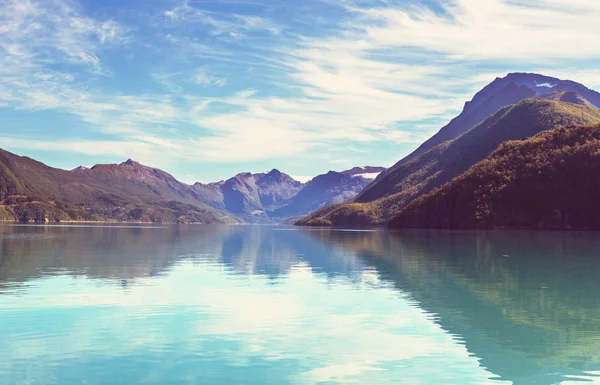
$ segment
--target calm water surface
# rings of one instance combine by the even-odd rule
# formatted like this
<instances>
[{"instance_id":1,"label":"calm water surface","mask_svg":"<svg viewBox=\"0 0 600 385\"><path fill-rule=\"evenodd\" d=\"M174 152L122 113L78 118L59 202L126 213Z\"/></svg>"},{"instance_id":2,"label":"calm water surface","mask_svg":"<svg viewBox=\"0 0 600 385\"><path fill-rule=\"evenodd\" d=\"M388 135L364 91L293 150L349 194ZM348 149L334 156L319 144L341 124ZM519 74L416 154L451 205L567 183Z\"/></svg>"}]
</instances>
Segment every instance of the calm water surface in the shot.
<instances>
[{"instance_id":1,"label":"calm water surface","mask_svg":"<svg viewBox=\"0 0 600 385\"><path fill-rule=\"evenodd\" d=\"M600 384L600 233L462 232L413 231L397 232L367 232L296 229L252 226L227 227L190 225L166 227L114 227L0 226L0 384L209 384L213 385L262 384Z\"/></svg>"}]
</instances>

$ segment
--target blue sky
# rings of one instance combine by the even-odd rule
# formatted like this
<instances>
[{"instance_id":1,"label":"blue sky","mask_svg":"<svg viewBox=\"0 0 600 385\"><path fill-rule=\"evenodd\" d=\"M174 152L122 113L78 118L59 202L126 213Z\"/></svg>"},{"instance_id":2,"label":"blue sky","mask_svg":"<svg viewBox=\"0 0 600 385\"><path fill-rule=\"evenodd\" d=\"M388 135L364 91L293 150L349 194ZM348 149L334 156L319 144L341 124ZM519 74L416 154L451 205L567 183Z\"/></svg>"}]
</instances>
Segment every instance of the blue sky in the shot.
<instances>
[{"instance_id":1,"label":"blue sky","mask_svg":"<svg viewBox=\"0 0 600 385\"><path fill-rule=\"evenodd\" d=\"M455 0L451 1L337 0L204 0L190 1L156 0L0 0L0 147L63 168L100 163L116 163L130 158L166 170L187 183L216 181L244 171L258 172L276 168L300 178L359 165L392 165L455 116L472 94L495 78L516 71L530 71L575 80L593 88L600 89L600 45L595 44L600 33L600 2L593 0Z\"/></svg>"}]
</instances>

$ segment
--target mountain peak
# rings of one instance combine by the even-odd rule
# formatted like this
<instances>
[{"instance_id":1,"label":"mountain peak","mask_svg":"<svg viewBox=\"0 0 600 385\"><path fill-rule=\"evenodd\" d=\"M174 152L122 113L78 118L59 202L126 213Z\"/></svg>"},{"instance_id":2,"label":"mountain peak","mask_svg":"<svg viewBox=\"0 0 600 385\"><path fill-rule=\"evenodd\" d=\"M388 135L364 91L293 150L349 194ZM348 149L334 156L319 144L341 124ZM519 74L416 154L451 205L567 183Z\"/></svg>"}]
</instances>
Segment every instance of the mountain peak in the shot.
<instances>
[{"instance_id":1,"label":"mountain peak","mask_svg":"<svg viewBox=\"0 0 600 385\"><path fill-rule=\"evenodd\" d=\"M543 98L558 91L575 92L582 98L575 97L571 94L565 95L565 99L553 99L559 101L587 105L586 101L592 106L600 107L600 93L590 89L583 85L570 80L563 80L553 77L535 73L514 72L502 77L498 77L474 95L470 101L466 102L463 111L436 134L391 168L394 169L412 160L438 145L456 138L465 133L495 112L506 106L516 104L525 99L536 97Z\"/></svg>"},{"instance_id":2,"label":"mountain peak","mask_svg":"<svg viewBox=\"0 0 600 385\"><path fill-rule=\"evenodd\" d=\"M525 86L534 90L539 94L546 94L556 90L571 91L577 91L581 93L591 93L592 99L597 99L597 94L584 85L571 80L563 80L555 77L534 73L524 73L517 72L513 73L509 73L506 77L499 79L501 83L504 82L513 82L520 86ZM597 100L593 100L593 104L596 104ZM583 95L583 97L591 95Z\"/></svg>"},{"instance_id":3,"label":"mountain peak","mask_svg":"<svg viewBox=\"0 0 600 385\"><path fill-rule=\"evenodd\" d=\"M250 172L241 172L237 174L232 178L231 179L248 178L252 177L254 175Z\"/></svg>"},{"instance_id":4,"label":"mountain peak","mask_svg":"<svg viewBox=\"0 0 600 385\"><path fill-rule=\"evenodd\" d=\"M257 185L278 184L286 184L293 185L297 187L301 186L302 184L301 182L297 181L292 177L282 172L277 169L273 169L265 174L257 174L257 179L256 181Z\"/></svg>"},{"instance_id":5,"label":"mountain peak","mask_svg":"<svg viewBox=\"0 0 600 385\"><path fill-rule=\"evenodd\" d=\"M137 162L136 162L130 158L129 159L121 164L131 166L138 165L140 164Z\"/></svg>"},{"instance_id":6,"label":"mountain peak","mask_svg":"<svg viewBox=\"0 0 600 385\"><path fill-rule=\"evenodd\" d=\"M557 78L536 73L520 72L511 72L506 75L503 79L505 79L509 81L513 81L518 83L524 81L529 80L541 82L546 82L551 81L556 82L560 82L561 80Z\"/></svg>"},{"instance_id":7,"label":"mountain peak","mask_svg":"<svg viewBox=\"0 0 600 385\"><path fill-rule=\"evenodd\" d=\"M89 170L89 168L85 166L81 165L71 170L71 172L84 172Z\"/></svg>"}]
</instances>

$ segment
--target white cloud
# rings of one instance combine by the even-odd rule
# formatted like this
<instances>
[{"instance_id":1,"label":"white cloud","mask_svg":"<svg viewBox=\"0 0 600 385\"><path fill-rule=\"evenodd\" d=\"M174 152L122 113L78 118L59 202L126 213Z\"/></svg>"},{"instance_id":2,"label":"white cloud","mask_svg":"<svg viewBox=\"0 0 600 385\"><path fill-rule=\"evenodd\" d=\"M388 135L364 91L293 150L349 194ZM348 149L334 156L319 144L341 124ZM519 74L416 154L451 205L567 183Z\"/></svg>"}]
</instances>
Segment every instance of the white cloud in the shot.
<instances>
[{"instance_id":1,"label":"white cloud","mask_svg":"<svg viewBox=\"0 0 600 385\"><path fill-rule=\"evenodd\" d=\"M261 29L267 30L273 34L279 34L282 28L272 21L268 19L261 17L257 16L241 15L233 15L235 19L240 20L242 23L244 29L252 30Z\"/></svg>"},{"instance_id":2,"label":"white cloud","mask_svg":"<svg viewBox=\"0 0 600 385\"><path fill-rule=\"evenodd\" d=\"M162 13L167 19L176 25L179 23L194 23L203 24L209 26L213 35L227 35L231 37L240 37L249 31L258 31L262 30L270 32L272 34L279 34L281 30L279 26L274 22L268 19L259 16L234 14L226 15L208 11L192 6L186 1L179 5Z\"/></svg>"},{"instance_id":3,"label":"white cloud","mask_svg":"<svg viewBox=\"0 0 600 385\"><path fill-rule=\"evenodd\" d=\"M347 146L349 147L345 147L349 150L353 152L360 153L364 153L365 151L358 148L354 146Z\"/></svg>"},{"instance_id":4,"label":"white cloud","mask_svg":"<svg viewBox=\"0 0 600 385\"><path fill-rule=\"evenodd\" d=\"M21 109L67 111L80 117L90 128L111 135L94 147L122 157L132 143L148 158L156 150L175 160L184 156L196 161L235 162L294 157L300 159L321 155L326 163L340 159L339 150L351 153L362 151L361 142L392 142L415 145L424 140L460 110L473 93L500 74L498 68L529 65L541 69L555 69L556 59L592 59L600 57L600 47L591 43L599 34L600 4L594 1L541 0L535 4L523 1L493 0L457 0L445 2L445 14L437 14L423 6L396 6L391 0L360 8L355 1L338 3L349 12L348 19L333 24L329 35L304 36L280 33L283 29L275 22L259 16L209 12L186 3L162 12L161 21L170 32L163 36L165 55L180 64L206 57L251 66L253 60L276 73L270 80L277 89L240 89L228 96L213 97L185 88L190 79L208 90L225 86L234 87L238 73L225 73L220 67L217 75L203 64L194 72L177 70L152 75L164 88L159 92L141 94L101 90L90 86L77 71L58 71L54 63L68 63L96 73L109 73L102 60L104 50L132 41L132 30L111 19L94 20L69 3L8 0L0 4L0 105ZM243 51L243 43L235 46L242 54L238 55L222 46L220 36L262 32L274 39L257 50ZM594 70L572 64L573 71L565 65L547 73L600 87L600 78ZM209 25L213 41L199 41L185 34L185 25ZM74 149L88 147L82 138L46 143L47 148ZM21 147L37 148L41 143L21 141ZM192 126L195 130L180 130L181 125Z\"/></svg>"},{"instance_id":5,"label":"white cloud","mask_svg":"<svg viewBox=\"0 0 600 385\"><path fill-rule=\"evenodd\" d=\"M359 16L340 37L304 39L299 46L283 52L282 57L289 69L288 75L302 95L295 98L254 98L246 100L243 110L200 118L198 124L219 134L210 140L211 146L218 146L220 153L234 154L235 159L239 161L279 154L283 148L265 146L265 150L256 155L253 147L261 142L251 139L273 137L295 143L301 150L289 149L294 156L312 149L315 145L346 140L357 142L392 140L399 143L420 143L444 123L433 128L412 122L431 116L445 117L457 111L473 92L500 74L480 73L474 76L461 68L461 63L477 60L490 62L513 59L542 62L564 56L586 58L600 56L600 48L588 43L600 34L598 19L600 7L597 3L587 2L575 6L565 1L547 0L541 6L497 0L456 0L446 6L447 15L442 16L420 6L403 10L389 6L369 9L349 8ZM421 50L409 64L399 62L405 49L413 47ZM579 9L578 16L585 14L580 23L566 12ZM245 147L235 140L241 136L252 141ZM394 52L389 58L377 57L378 52Z\"/></svg>"},{"instance_id":6,"label":"white cloud","mask_svg":"<svg viewBox=\"0 0 600 385\"><path fill-rule=\"evenodd\" d=\"M145 164L156 167L164 167L170 165L172 161L181 157L181 152L182 145L154 140L152 140L157 138L143 138L127 140L104 141L90 140L59 140L55 141L23 139L17 139L9 137L0 137L3 147L7 147L17 149L67 152L90 156L105 156L124 160L128 158L132 158ZM162 154L158 158L157 154Z\"/></svg>"},{"instance_id":7,"label":"white cloud","mask_svg":"<svg viewBox=\"0 0 600 385\"><path fill-rule=\"evenodd\" d=\"M203 67L198 69L195 73L193 77L193 81L198 84L203 85L215 85L221 87L225 86L227 83L227 79L223 77L220 77L212 75L207 68Z\"/></svg>"},{"instance_id":8,"label":"white cloud","mask_svg":"<svg viewBox=\"0 0 600 385\"><path fill-rule=\"evenodd\" d=\"M541 0L535 2L499 0L453 0L447 2L445 6L446 15L436 14L429 9L412 7L407 10L390 8L354 9L368 20L382 21L384 25L368 24L358 25L372 40L382 45L400 47L416 47L445 54L450 58L456 60L495 59L499 60L516 59L536 62L541 59L584 58L597 57L600 53L600 47L590 43L600 34L600 27L597 22L600 15L600 3L595 1Z\"/></svg>"},{"instance_id":9,"label":"white cloud","mask_svg":"<svg viewBox=\"0 0 600 385\"><path fill-rule=\"evenodd\" d=\"M73 64L86 66L91 70L97 73L103 73L107 70L102 67L98 54L104 45L122 44L127 41L127 29L111 19L99 21L82 15L68 3L57 1L16 0L5 0L0 5L2 11L0 15L0 46L4 51L4 59L2 64L16 64L11 60L18 59L19 65L27 67L43 64L47 65L65 61ZM9 66L4 72L13 68Z\"/></svg>"}]
</instances>

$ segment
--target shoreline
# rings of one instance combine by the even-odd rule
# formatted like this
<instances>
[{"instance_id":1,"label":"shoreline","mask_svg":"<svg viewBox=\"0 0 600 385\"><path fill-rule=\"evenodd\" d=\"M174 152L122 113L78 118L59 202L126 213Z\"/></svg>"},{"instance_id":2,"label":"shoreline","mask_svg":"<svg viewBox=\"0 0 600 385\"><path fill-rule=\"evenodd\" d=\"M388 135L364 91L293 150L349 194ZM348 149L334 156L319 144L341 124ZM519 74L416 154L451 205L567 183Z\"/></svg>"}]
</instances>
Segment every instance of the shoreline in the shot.
<instances>
[{"instance_id":1,"label":"shoreline","mask_svg":"<svg viewBox=\"0 0 600 385\"><path fill-rule=\"evenodd\" d=\"M203 225L204 223L195 222L189 223L166 222L164 223L147 222L139 221L68 221L52 222L54 221L46 222L37 222L33 221L29 222L16 221L12 220L0 220L0 224L9 224L32 225L42 225L81 224L109 224L116 225L120 224L127 225L137 224L144 225L164 225L187 224L192 224Z\"/></svg>"},{"instance_id":2,"label":"shoreline","mask_svg":"<svg viewBox=\"0 0 600 385\"><path fill-rule=\"evenodd\" d=\"M441 228L431 227L427 228L423 227L415 227L393 228L382 226L358 227L325 226L314 226L288 225L292 227L304 229L315 229L322 230L327 229L337 231L343 230L364 231L379 231L383 230L393 232L398 232L407 230L436 231L476 232L505 231L521 231L544 232L600 232L600 228L597 229L593 228L538 228L516 227L512 227L466 228Z\"/></svg>"},{"instance_id":3,"label":"shoreline","mask_svg":"<svg viewBox=\"0 0 600 385\"><path fill-rule=\"evenodd\" d=\"M6 220L0 220L0 223L28 224L73 224L77 223L90 224L98 223L99 224L120 224L118 223L127 224L158 224L153 222L148 222L114 221L58 221L38 222L34 221L22 222L24 221Z\"/></svg>"},{"instance_id":4,"label":"shoreline","mask_svg":"<svg viewBox=\"0 0 600 385\"><path fill-rule=\"evenodd\" d=\"M154 226L169 225L225 225L229 226L246 225L250 225L247 223L202 223L198 222L184 223L171 222L157 223L153 222L131 221L71 221L49 222L37 222L33 221L29 222L25 222L10 220L0 220L0 225L5 224L41 226L55 226L75 224L85 224L124 225L150 225Z\"/></svg>"}]
</instances>

